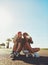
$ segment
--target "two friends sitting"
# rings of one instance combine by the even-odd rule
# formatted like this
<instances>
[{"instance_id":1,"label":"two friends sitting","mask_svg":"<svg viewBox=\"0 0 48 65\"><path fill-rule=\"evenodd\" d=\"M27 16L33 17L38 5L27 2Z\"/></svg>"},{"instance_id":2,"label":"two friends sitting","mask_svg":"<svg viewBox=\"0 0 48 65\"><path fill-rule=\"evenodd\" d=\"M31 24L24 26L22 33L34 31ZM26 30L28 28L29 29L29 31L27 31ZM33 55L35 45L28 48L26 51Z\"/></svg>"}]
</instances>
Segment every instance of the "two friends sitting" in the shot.
<instances>
[{"instance_id":1,"label":"two friends sitting","mask_svg":"<svg viewBox=\"0 0 48 65\"><path fill-rule=\"evenodd\" d=\"M34 53L40 51L40 48L32 48L30 45L30 43L33 43L33 41L31 37L30 37L28 33L24 32L22 35L22 32L18 32L15 36L13 40L14 46L13 44L12 54L18 55L22 50L23 49L27 50L31 53Z\"/></svg>"}]
</instances>

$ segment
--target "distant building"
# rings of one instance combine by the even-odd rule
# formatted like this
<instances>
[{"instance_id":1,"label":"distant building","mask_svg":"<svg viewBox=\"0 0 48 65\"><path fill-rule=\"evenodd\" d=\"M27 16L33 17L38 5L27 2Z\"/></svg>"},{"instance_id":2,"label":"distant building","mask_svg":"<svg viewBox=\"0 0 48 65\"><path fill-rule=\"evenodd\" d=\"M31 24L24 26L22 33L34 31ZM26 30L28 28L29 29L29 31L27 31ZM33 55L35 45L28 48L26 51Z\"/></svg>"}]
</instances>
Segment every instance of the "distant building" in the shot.
<instances>
[{"instance_id":1,"label":"distant building","mask_svg":"<svg viewBox=\"0 0 48 65\"><path fill-rule=\"evenodd\" d=\"M3 42L1 45L0 43L0 48L5 48L5 44Z\"/></svg>"}]
</instances>

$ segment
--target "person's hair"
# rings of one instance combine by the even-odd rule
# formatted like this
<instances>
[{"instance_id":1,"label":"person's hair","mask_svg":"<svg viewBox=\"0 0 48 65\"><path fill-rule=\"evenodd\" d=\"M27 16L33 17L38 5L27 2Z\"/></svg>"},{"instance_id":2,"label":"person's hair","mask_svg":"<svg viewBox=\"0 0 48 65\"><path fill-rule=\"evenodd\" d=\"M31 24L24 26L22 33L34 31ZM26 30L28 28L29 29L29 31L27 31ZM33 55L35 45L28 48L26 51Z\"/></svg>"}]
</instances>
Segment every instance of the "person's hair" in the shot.
<instances>
[{"instance_id":1,"label":"person's hair","mask_svg":"<svg viewBox=\"0 0 48 65\"><path fill-rule=\"evenodd\" d=\"M23 32L19 31L18 34L22 33Z\"/></svg>"},{"instance_id":2,"label":"person's hair","mask_svg":"<svg viewBox=\"0 0 48 65\"><path fill-rule=\"evenodd\" d=\"M25 32L24 31L23 36L26 35L28 36L29 34Z\"/></svg>"}]
</instances>

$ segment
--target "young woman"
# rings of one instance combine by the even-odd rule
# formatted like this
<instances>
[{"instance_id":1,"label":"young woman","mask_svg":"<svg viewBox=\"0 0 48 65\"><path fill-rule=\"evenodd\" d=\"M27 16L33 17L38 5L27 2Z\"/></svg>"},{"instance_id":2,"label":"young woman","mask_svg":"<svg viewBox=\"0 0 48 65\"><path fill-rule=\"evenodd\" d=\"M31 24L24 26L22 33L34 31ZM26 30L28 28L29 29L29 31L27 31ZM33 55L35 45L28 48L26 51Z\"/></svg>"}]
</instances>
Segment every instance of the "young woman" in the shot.
<instances>
[{"instance_id":1,"label":"young woman","mask_svg":"<svg viewBox=\"0 0 48 65\"><path fill-rule=\"evenodd\" d=\"M20 53L20 52L22 48L22 32L18 32L17 35L16 34L13 40L14 45L13 48L11 55L11 58L14 54L17 55Z\"/></svg>"},{"instance_id":2,"label":"young woman","mask_svg":"<svg viewBox=\"0 0 48 65\"><path fill-rule=\"evenodd\" d=\"M26 49L30 51L28 52L35 53L33 52L37 52L41 49L39 48L32 48L30 45L30 43L33 43L32 38L28 35L29 34L25 32L24 34L23 32L24 41L25 41L24 45L24 49Z\"/></svg>"}]
</instances>

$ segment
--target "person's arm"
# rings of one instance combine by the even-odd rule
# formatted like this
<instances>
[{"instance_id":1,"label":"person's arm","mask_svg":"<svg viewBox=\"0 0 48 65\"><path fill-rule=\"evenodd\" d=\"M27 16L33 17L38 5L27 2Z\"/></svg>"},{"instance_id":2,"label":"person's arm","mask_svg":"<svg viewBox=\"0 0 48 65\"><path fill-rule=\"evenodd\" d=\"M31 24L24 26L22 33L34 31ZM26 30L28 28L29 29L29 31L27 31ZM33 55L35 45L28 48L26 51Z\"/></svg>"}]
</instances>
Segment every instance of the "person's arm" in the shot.
<instances>
[{"instance_id":1,"label":"person's arm","mask_svg":"<svg viewBox=\"0 0 48 65\"><path fill-rule=\"evenodd\" d=\"M16 43L17 35L15 35L13 41L13 43Z\"/></svg>"},{"instance_id":2,"label":"person's arm","mask_svg":"<svg viewBox=\"0 0 48 65\"><path fill-rule=\"evenodd\" d=\"M28 42L33 44L33 41L31 37L30 37L28 41Z\"/></svg>"}]
</instances>

